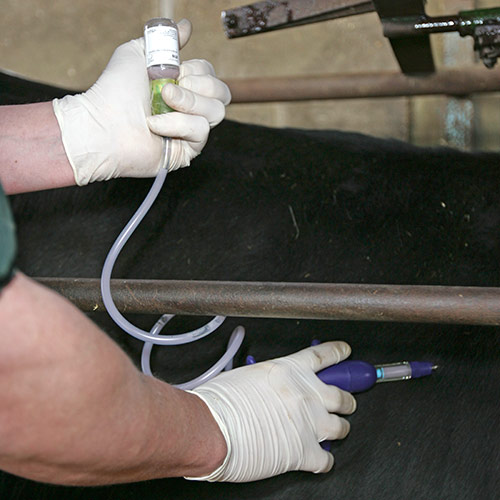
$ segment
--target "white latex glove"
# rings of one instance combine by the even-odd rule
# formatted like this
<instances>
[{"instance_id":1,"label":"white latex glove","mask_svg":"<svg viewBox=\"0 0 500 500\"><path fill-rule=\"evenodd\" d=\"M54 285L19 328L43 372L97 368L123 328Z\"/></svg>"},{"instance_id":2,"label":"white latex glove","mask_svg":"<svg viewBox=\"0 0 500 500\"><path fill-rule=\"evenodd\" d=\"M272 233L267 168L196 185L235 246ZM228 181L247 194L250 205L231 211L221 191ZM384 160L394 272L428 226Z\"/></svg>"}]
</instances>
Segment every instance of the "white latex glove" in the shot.
<instances>
[{"instance_id":1,"label":"white latex glove","mask_svg":"<svg viewBox=\"0 0 500 500\"><path fill-rule=\"evenodd\" d=\"M96 83L85 93L53 100L53 106L61 131L64 146L78 185L120 177L149 177L157 175L163 144L162 136L172 137L170 171L187 165L200 153L207 141L210 128L221 122L225 114L225 107L230 101L231 95L228 86L217 78L211 64L203 60L191 60L181 64L178 85L167 84L162 91L162 95L167 104L177 111L152 117L150 106L150 91L144 51L144 42L142 38L125 43L117 48L104 71ZM185 19L178 23L181 48L188 42L191 32L191 23Z\"/></svg>"},{"instance_id":2,"label":"white latex glove","mask_svg":"<svg viewBox=\"0 0 500 500\"><path fill-rule=\"evenodd\" d=\"M350 414L355 411L356 401L352 395L335 387L324 384L314 373L348 357L352 349L344 342L326 342L319 345L305 349L289 356L235 369L221 374L191 392L199 396L207 405L222 431L227 443L228 453L222 466L208 476L188 479L215 481L244 482L262 479L293 470L311 471L316 473L329 471L333 465L333 455L322 449L318 442L345 438L350 429L350 423L333 413Z\"/></svg>"}]
</instances>

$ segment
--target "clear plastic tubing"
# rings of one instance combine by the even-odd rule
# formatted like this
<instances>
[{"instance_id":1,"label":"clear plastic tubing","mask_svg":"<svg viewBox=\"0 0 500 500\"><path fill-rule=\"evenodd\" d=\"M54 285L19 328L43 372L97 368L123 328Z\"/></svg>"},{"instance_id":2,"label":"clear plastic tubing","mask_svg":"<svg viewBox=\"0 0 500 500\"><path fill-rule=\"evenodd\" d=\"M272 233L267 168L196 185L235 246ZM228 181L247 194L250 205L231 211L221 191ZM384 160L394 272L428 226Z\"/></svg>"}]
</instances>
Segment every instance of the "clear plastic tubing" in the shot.
<instances>
[{"instance_id":1,"label":"clear plastic tubing","mask_svg":"<svg viewBox=\"0 0 500 500\"><path fill-rule=\"evenodd\" d=\"M108 312L117 325L130 335L145 342L141 359L142 366L144 373L151 375L150 362L150 356L153 344L166 345L178 345L188 343L203 338L217 329L225 321L225 316L216 316L211 321L199 328L189 332L173 335L158 335L162 328L172 319L174 315L163 315L150 332L141 329L131 323L119 312L112 298L110 283L112 271L117 258L121 250L147 213L161 190L167 175L170 152L170 139L165 138L161 163L162 167L145 199L115 241L106 258L101 275L101 291L104 304ZM228 349L219 361L206 372L192 381L176 386L185 389L191 389L210 379L225 368L229 370L232 366L232 359L241 345L244 335L243 327L237 327L231 336L228 345Z\"/></svg>"},{"instance_id":2,"label":"clear plastic tubing","mask_svg":"<svg viewBox=\"0 0 500 500\"><path fill-rule=\"evenodd\" d=\"M228 342L228 346L224 355L214 365L201 375L194 379L188 382L176 385L177 388L185 390L191 390L209 380L219 373L223 370L228 370L232 369L233 359L240 347L244 339L245 331L242 326L238 326L232 333ZM150 359L153 343L145 342L143 348L141 358L141 367L143 372L147 375L152 375L150 364ZM151 331L152 335L157 335L161 330L175 315L164 314L153 327Z\"/></svg>"},{"instance_id":3,"label":"clear plastic tubing","mask_svg":"<svg viewBox=\"0 0 500 500\"><path fill-rule=\"evenodd\" d=\"M149 210L161 190L167 174L167 168L163 167L159 172L152 186L145 199L115 241L108 254L103 267L101 278L101 291L105 307L114 320L123 330L140 340L162 345L176 345L193 341L208 335L224 322L224 316L217 316L207 324L193 331L178 335L155 336L137 327L128 321L117 309L112 298L110 286L110 281L113 268L117 258L123 247ZM162 165L168 165L170 146L170 140L166 138L162 156Z\"/></svg>"}]
</instances>

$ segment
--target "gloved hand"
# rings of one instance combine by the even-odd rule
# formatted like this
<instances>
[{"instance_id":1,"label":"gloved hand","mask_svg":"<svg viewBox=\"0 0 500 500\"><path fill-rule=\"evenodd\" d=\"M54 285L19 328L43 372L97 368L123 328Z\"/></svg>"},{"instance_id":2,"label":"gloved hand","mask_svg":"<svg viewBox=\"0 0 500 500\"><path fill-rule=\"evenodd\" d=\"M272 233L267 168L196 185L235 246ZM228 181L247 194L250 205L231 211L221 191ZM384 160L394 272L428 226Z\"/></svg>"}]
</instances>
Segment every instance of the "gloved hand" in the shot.
<instances>
[{"instance_id":1,"label":"gloved hand","mask_svg":"<svg viewBox=\"0 0 500 500\"><path fill-rule=\"evenodd\" d=\"M235 369L221 374L190 392L199 396L207 405L222 431L227 443L228 452L224 463L209 476L189 479L215 481L244 482L262 479L293 470L311 471L316 473L329 471L333 465L333 456L322 448L318 442L344 438L350 430L350 423L333 413L350 414L355 411L356 401L352 395L333 386L326 385L314 374L318 371L343 360L349 356L351 349L345 342L326 342L319 345L305 349L289 356Z\"/></svg>"},{"instance_id":2,"label":"gloved hand","mask_svg":"<svg viewBox=\"0 0 500 500\"><path fill-rule=\"evenodd\" d=\"M149 177L157 175L163 144L161 136L172 137L169 171L189 165L191 160L200 153L207 141L210 128L221 122L225 114L225 107L230 101L231 95L228 86L217 78L211 64L203 60L191 60L181 64L178 85L168 84L163 88L162 95L167 104L177 111L162 115L151 116L150 93L144 50L143 38L125 43L117 48L104 71L96 83L85 93L53 100L53 108L59 124L66 153L74 172L76 183L82 185L99 180L106 180L117 177ZM191 32L191 23L183 19L178 24L181 48L188 42Z\"/></svg>"}]
</instances>

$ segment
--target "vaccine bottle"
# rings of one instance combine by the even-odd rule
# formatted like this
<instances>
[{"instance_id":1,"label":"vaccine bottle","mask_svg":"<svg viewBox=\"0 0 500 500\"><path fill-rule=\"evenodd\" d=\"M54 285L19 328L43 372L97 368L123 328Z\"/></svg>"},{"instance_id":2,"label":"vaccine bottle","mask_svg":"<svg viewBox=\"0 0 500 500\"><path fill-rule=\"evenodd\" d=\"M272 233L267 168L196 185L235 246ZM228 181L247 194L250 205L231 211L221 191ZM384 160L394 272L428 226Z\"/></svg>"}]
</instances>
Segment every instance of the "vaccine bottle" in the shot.
<instances>
[{"instance_id":1,"label":"vaccine bottle","mask_svg":"<svg viewBox=\"0 0 500 500\"><path fill-rule=\"evenodd\" d=\"M180 59L179 54L179 36L176 23L170 19L164 18L153 18L146 23L144 27L145 53L148 76L150 81L151 95L151 106L152 114L160 114L168 112L173 110L163 101L161 95L161 90L166 83L176 83L179 76Z\"/></svg>"}]
</instances>

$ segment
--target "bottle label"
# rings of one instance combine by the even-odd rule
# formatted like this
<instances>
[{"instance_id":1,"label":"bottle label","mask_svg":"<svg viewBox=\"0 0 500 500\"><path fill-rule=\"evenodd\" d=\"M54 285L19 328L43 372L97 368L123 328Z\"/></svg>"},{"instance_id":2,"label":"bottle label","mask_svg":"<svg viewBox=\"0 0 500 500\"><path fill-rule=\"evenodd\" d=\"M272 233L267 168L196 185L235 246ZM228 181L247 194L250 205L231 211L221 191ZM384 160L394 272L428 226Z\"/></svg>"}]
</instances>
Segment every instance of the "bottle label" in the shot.
<instances>
[{"instance_id":1,"label":"bottle label","mask_svg":"<svg viewBox=\"0 0 500 500\"><path fill-rule=\"evenodd\" d=\"M148 68L155 65L170 65L179 66L179 51L178 32L175 27L167 26L155 26L145 29L145 43L146 63Z\"/></svg>"}]
</instances>

